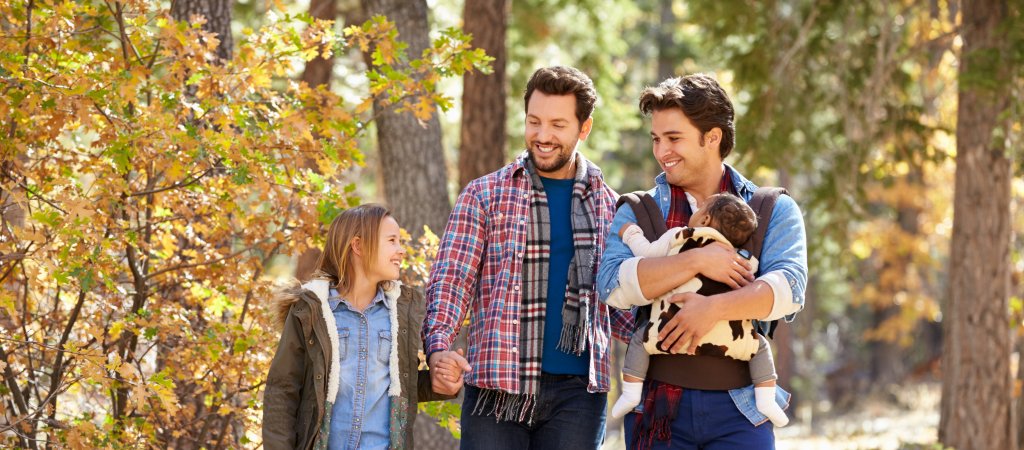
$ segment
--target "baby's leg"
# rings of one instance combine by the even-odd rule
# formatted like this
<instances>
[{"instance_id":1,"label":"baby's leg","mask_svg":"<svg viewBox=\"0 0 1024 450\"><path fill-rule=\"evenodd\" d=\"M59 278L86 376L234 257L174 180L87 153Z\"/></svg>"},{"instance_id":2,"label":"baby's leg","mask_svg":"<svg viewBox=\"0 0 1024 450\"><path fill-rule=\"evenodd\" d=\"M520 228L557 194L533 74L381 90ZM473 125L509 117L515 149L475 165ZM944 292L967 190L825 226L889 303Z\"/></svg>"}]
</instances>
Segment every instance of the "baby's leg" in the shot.
<instances>
[{"instance_id":1,"label":"baby's leg","mask_svg":"<svg viewBox=\"0 0 1024 450\"><path fill-rule=\"evenodd\" d=\"M759 335L760 344L757 352L750 361L750 370L755 392L755 401L757 409L766 416L777 427L782 427L788 424L789 419L776 401L776 382L777 376L770 347L765 337Z\"/></svg>"},{"instance_id":2,"label":"baby's leg","mask_svg":"<svg viewBox=\"0 0 1024 450\"><path fill-rule=\"evenodd\" d=\"M649 356L643 346L643 334L642 329L635 332L628 346L624 359L622 393L614 405L612 411L612 416L617 418L623 416L634 408L640 403L643 383L649 364Z\"/></svg>"}]
</instances>

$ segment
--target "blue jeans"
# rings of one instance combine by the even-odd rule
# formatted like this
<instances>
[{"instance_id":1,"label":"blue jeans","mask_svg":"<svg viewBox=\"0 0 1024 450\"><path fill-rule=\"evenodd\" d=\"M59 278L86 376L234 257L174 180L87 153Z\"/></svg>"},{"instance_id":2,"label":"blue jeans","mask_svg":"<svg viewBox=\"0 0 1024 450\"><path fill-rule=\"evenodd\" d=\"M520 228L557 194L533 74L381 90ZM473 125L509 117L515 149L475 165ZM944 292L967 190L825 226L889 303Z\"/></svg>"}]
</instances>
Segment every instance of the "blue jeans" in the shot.
<instances>
[{"instance_id":1,"label":"blue jeans","mask_svg":"<svg viewBox=\"0 0 1024 450\"><path fill-rule=\"evenodd\" d=\"M740 412L728 391L709 391L690 389L683 389L676 416L671 425L671 441L653 440L652 449L751 450L771 450L775 448L773 425L767 421L756 427ZM633 448L637 413L629 413L624 418L625 437L628 447Z\"/></svg>"},{"instance_id":2,"label":"blue jeans","mask_svg":"<svg viewBox=\"0 0 1024 450\"><path fill-rule=\"evenodd\" d=\"M466 384L461 420L462 431L461 450L547 450L598 449L604 440L607 398L607 393L588 393L587 388L587 376L559 375L542 374L533 425L508 421L497 422L494 416L485 416L471 414L481 389Z\"/></svg>"}]
</instances>

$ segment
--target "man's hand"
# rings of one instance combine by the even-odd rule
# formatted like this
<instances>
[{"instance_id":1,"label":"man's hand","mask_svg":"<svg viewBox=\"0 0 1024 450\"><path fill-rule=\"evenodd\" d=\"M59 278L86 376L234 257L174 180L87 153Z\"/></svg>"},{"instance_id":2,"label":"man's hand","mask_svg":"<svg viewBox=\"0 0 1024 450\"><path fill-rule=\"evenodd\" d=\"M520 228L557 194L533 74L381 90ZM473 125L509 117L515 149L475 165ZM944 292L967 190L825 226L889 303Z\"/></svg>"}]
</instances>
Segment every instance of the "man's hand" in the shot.
<instances>
[{"instance_id":1,"label":"man's hand","mask_svg":"<svg viewBox=\"0 0 1024 450\"><path fill-rule=\"evenodd\" d=\"M735 289L745 286L755 279L751 267L751 263L732 248L722 243L715 242L710 245L688 251L698 253L696 260L700 262L699 273L711 279L725 284Z\"/></svg>"},{"instance_id":2,"label":"man's hand","mask_svg":"<svg viewBox=\"0 0 1024 450\"><path fill-rule=\"evenodd\" d=\"M699 342L713 327L720 319L713 305L714 301L705 296L690 292L671 296L668 300L676 304L680 309L665 325L658 335L659 341L664 343L670 348L672 353L683 353L685 348L685 353L695 354Z\"/></svg>"},{"instance_id":3,"label":"man's hand","mask_svg":"<svg viewBox=\"0 0 1024 450\"><path fill-rule=\"evenodd\" d=\"M464 373L468 372L472 369L463 355L463 349L459 349L455 352L451 351L439 351L431 354L429 362L431 381L433 391L439 394L446 395L456 395L462 388L464 381Z\"/></svg>"}]
</instances>

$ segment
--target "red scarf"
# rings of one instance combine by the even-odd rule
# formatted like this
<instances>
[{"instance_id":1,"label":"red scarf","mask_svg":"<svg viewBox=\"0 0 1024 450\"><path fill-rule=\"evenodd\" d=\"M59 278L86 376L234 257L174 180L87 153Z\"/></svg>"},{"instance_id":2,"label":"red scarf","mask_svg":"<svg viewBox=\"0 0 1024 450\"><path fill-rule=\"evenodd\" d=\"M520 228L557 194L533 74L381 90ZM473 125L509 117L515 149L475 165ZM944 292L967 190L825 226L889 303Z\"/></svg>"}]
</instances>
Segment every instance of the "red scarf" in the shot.
<instances>
[{"instance_id":1,"label":"red scarf","mask_svg":"<svg viewBox=\"0 0 1024 450\"><path fill-rule=\"evenodd\" d=\"M690 204L685 194L685 190L681 187L670 184L671 202L666 220L666 224L668 228L687 226L689 220L693 213L691 209ZM730 172L727 168L723 173L720 183L719 192L727 192L736 194L731 178Z\"/></svg>"}]
</instances>

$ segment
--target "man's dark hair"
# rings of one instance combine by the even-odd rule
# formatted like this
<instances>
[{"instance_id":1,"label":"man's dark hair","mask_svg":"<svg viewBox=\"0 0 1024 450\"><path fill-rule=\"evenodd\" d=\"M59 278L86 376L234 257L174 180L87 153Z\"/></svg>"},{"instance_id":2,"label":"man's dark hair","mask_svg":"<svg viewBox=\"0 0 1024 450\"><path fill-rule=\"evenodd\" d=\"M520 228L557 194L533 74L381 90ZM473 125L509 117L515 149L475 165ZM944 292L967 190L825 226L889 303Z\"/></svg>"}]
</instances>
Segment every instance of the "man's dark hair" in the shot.
<instances>
[{"instance_id":1,"label":"man's dark hair","mask_svg":"<svg viewBox=\"0 0 1024 450\"><path fill-rule=\"evenodd\" d=\"M707 200L706 209L710 222L710 227L715 228L735 247L741 247L757 229L757 219L756 215L749 205L737 196L727 193L712 195Z\"/></svg>"},{"instance_id":2,"label":"man's dark hair","mask_svg":"<svg viewBox=\"0 0 1024 450\"><path fill-rule=\"evenodd\" d=\"M597 93L592 80L586 75L577 69L565 66L553 66L555 67L541 68L534 72L527 84L524 97L525 105L527 109L531 96L535 90L548 95L566 95L571 94L575 96L576 102L575 114L581 126L591 115L594 110L597 99Z\"/></svg>"},{"instance_id":3,"label":"man's dark hair","mask_svg":"<svg viewBox=\"0 0 1024 450\"><path fill-rule=\"evenodd\" d=\"M722 133L720 148L720 155L723 159L731 152L735 143L734 112L733 104L724 90L714 78L708 75L699 73L681 77L669 78L655 87L647 87L642 93L639 100L639 107L644 116L650 116L653 112L678 107L701 133L699 144L704 146L704 134L716 127L721 129Z\"/></svg>"}]
</instances>

